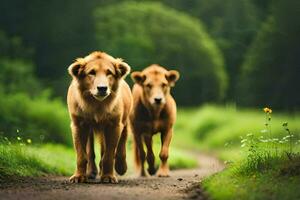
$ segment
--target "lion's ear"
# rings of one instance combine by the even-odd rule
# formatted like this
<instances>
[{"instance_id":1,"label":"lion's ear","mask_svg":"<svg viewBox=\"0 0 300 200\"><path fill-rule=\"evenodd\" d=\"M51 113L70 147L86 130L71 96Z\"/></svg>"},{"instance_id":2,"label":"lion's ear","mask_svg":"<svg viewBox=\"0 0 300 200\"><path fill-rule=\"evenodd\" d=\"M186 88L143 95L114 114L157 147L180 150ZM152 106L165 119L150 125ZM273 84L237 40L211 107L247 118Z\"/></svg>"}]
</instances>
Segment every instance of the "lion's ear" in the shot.
<instances>
[{"instance_id":1,"label":"lion's ear","mask_svg":"<svg viewBox=\"0 0 300 200\"><path fill-rule=\"evenodd\" d=\"M116 69L117 74L120 78L124 78L129 74L131 70L130 66L126 63L125 62L121 62L117 64Z\"/></svg>"},{"instance_id":2,"label":"lion's ear","mask_svg":"<svg viewBox=\"0 0 300 200\"><path fill-rule=\"evenodd\" d=\"M84 67L85 65L81 62L77 60L68 67L68 71L71 76L75 78L79 78L83 76L84 76Z\"/></svg>"},{"instance_id":3,"label":"lion's ear","mask_svg":"<svg viewBox=\"0 0 300 200\"><path fill-rule=\"evenodd\" d=\"M166 78L168 81L171 87L175 86L175 82L179 79L180 76L178 71L174 70L169 70L166 76Z\"/></svg>"},{"instance_id":4,"label":"lion's ear","mask_svg":"<svg viewBox=\"0 0 300 200\"><path fill-rule=\"evenodd\" d=\"M142 85L146 78L146 76L141 73L143 72L134 71L136 72L131 73L131 79L136 83Z\"/></svg>"}]
</instances>

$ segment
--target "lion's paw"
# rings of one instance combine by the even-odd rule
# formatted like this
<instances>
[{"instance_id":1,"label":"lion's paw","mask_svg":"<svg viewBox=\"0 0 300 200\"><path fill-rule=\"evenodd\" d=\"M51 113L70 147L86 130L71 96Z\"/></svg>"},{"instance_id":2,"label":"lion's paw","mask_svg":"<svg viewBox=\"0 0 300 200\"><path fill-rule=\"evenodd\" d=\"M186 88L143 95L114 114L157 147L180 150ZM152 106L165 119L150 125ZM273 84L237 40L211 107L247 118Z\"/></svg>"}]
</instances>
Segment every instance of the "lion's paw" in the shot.
<instances>
[{"instance_id":1,"label":"lion's paw","mask_svg":"<svg viewBox=\"0 0 300 200\"><path fill-rule=\"evenodd\" d=\"M169 177L169 170L167 169L160 168L157 173L157 176L160 177Z\"/></svg>"},{"instance_id":2,"label":"lion's paw","mask_svg":"<svg viewBox=\"0 0 300 200\"><path fill-rule=\"evenodd\" d=\"M111 175L102 175L100 179L102 183L111 183L115 184L119 182L118 181L116 177L117 176Z\"/></svg>"},{"instance_id":3,"label":"lion's paw","mask_svg":"<svg viewBox=\"0 0 300 200\"><path fill-rule=\"evenodd\" d=\"M78 174L74 174L74 175L70 177L69 181L72 183L82 183L86 182L86 176Z\"/></svg>"}]
</instances>

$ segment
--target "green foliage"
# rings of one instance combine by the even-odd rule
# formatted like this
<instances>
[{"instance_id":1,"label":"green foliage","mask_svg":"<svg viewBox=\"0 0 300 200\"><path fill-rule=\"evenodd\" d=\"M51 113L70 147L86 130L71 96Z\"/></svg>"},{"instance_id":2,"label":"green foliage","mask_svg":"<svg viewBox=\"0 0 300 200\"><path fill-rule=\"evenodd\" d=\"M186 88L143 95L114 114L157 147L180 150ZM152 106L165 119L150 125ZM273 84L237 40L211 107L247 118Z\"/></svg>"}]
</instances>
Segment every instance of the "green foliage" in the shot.
<instances>
[{"instance_id":1,"label":"green foliage","mask_svg":"<svg viewBox=\"0 0 300 200\"><path fill-rule=\"evenodd\" d=\"M85 1L85 0L67 1L53 0L48 2L44 2L39 0L31 0L29 3L21 0L13 0L1 2L2 11L0 21L0 29L3 29L9 35L16 35L20 37L25 41L25 45L31 47L34 51L32 58L32 62L36 65L35 72L41 80L53 89L54 94L64 96L69 82L66 81L67 73L66 68L75 58L81 55L85 55L99 47L94 45L92 11L95 7L96 0Z\"/></svg>"},{"instance_id":2,"label":"green foliage","mask_svg":"<svg viewBox=\"0 0 300 200\"><path fill-rule=\"evenodd\" d=\"M24 46L20 38L16 37L7 37L5 33L0 30L0 53L1 51L0 60L0 85L1 91L6 92L4 93L24 92L32 95L38 93L41 88L40 83L34 75L34 69L32 64L30 61L32 50L28 48L24 47Z\"/></svg>"},{"instance_id":3,"label":"green foliage","mask_svg":"<svg viewBox=\"0 0 300 200\"><path fill-rule=\"evenodd\" d=\"M255 40L251 46L246 56L245 62L244 62L240 79L239 103L242 105L251 106L255 106L268 105L277 108L294 110L300 107L300 94L294 91L300 91L300 86L298 83L298 78L300 74L299 67L300 63L299 54L300 51L299 46L299 20L292 20L297 18L299 14L298 10L299 2L295 1L290 1L278 0L274 6L272 14L263 25Z\"/></svg>"},{"instance_id":4,"label":"green foliage","mask_svg":"<svg viewBox=\"0 0 300 200\"><path fill-rule=\"evenodd\" d=\"M30 138L35 142L41 142L45 141L50 142L56 142L60 143L71 144L71 137L69 125L69 118L66 107L62 103L60 100L49 100L49 95L45 94L41 96L35 97L29 97L28 95L20 93L15 94L6 94L4 98L0 98L0 130L3 135L10 138L14 137L19 136L24 139ZM4 93L0 93L0 96L4 97Z\"/></svg>"},{"instance_id":5,"label":"green foliage","mask_svg":"<svg viewBox=\"0 0 300 200\"><path fill-rule=\"evenodd\" d=\"M41 84L34 74L34 69L32 63L29 61L31 52L30 49L25 48L22 42L19 38L15 37L8 38L3 32L0 32L0 48L2 52L0 60L0 129L1 134L10 138L18 136L25 139L31 138L35 142L48 141L70 144L69 123L69 119L66 108L59 99L53 100L50 99L49 91L42 89Z\"/></svg>"},{"instance_id":6,"label":"green foliage","mask_svg":"<svg viewBox=\"0 0 300 200\"><path fill-rule=\"evenodd\" d=\"M0 57L3 57L7 59L17 59L28 60L32 58L33 51L31 48L25 47L24 46L23 42L20 37L8 37L1 29L0 32L0 50L1 54Z\"/></svg>"},{"instance_id":7,"label":"green foliage","mask_svg":"<svg viewBox=\"0 0 300 200\"><path fill-rule=\"evenodd\" d=\"M261 1L256 4L253 4L253 0L211 0L207 1L191 0L188 1L184 0L163 0L166 4L179 10L185 11L201 20L206 27L208 32L220 48L224 56L226 72L228 73L229 85L227 92L227 100L235 100L235 92L237 83L237 74L239 74L241 65L244 59L244 55L253 39L255 36L260 24L260 21L264 19L264 13L259 12L258 7L262 9L263 12L266 12L267 8L263 7L269 4L263 5Z\"/></svg>"},{"instance_id":8,"label":"green foliage","mask_svg":"<svg viewBox=\"0 0 300 200\"><path fill-rule=\"evenodd\" d=\"M0 57L0 88L1 86L3 92L6 93L23 92L32 95L37 94L40 92L41 88L40 84L33 74L33 69L31 64L23 60L17 59L12 60L10 59L1 59Z\"/></svg>"},{"instance_id":9,"label":"green foliage","mask_svg":"<svg viewBox=\"0 0 300 200\"><path fill-rule=\"evenodd\" d=\"M177 121L175 125L175 130L174 143L179 146L189 148L213 149L215 150L219 149L225 151L226 149L240 146L240 136L245 136L250 133L251 133L258 137L262 135L261 131L265 130L264 122L265 118L260 110L239 109L233 106L222 107L218 106L207 105L198 108L190 109L179 109L178 114ZM282 127L282 123L287 121L289 122L290 130L295 130L296 132L300 130L300 118L299 114L289 115L282 113L276 113L272 119L273 123L272 128L272 136L280 139L287 135ZM268 137L268 133L263 133L264 137ZM296 142L296 135L295 140Z\"/></svg>"},{"instance_id":10,"label":"green foliage","mask_svg":"<svg viewBox=\"0 0 300 200\"><path fill-rule=\"evenodd\" d=\"M223 67L223 57L213 41L206 32L200 21L185 14L167 7L159 3L148 3L126 2L117 5L102 7L96 10L95 14L97 43L101 49L110 53L115 56L124 57L134 70L140 70L153 63L158 63L169 68L178 69L181 74L181 78L176 87L175 94L177 101L181 104L197 104L206 101L218 101L224 97L227 83L226 80L226 74Z\"/></svg>"},{"instance_id":11,"label":"green foliage","mask_svg":"<svg viewBox=\"0 0 300 200\"><path fill-rule=\"evenodd\" d=\"M164 65L170 68L178 68L183 75L174 91L178 102L185 105L194 105L209 101L217 101L223 98L229 101L235 101L244 106L257 106L268 105L282 109L299 109L299 96L294 91L299 90L297 82L299 61L296 57L299 53L299 32L298 28L299 24L297 7L299 7L298 1L286 0L212 0L208 1L200 0L148 0L144 1L118 0L88 0L61 1L55 0L46 3L38 0L33 0L29 3L21 0L2 1L2 9L0 21L0 29L9 35L9 40L0 30L0 51L6 62L20 62L19 58L26 60L26 65L35 65L34 72L41 80L52 88L55 95L64 96L68 83L66 68L76 56L83 56L94 50L104 50L114 55L123 57L136 69L140 69L154 62ZM24 41L26 48L23 46L20 37ZM96 9L96 18L94 14Z\"/></svg>"}]
</instances>

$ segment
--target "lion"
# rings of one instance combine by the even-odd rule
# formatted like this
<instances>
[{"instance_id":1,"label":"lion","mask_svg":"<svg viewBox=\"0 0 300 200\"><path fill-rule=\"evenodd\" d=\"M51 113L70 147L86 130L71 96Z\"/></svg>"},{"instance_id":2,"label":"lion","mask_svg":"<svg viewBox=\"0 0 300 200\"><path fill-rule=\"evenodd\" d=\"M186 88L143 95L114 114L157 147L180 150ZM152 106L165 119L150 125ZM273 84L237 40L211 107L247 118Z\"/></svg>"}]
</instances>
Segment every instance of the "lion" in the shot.
<instances>
[{"instance_id":1,"label":"lion","mask_svg":"<svg viewBox=\"0 0 300 200\"><path fill-rule=\"evenodd\" d=\"M152 147L152 139L153 135L159 132L161 133L161 144L162 144L159 156L161 161L157 174L160 177L169 177L169 167L167 162L169 154L169 147L173 133L173 128L176 118L176 104L174 98L170 95L170 90L175 84L175 83L179 78L179 72L174 70L169 71L162 67L155 64L146 68L141 72L132 72L131 77L135 83L132 89L133 101L133 109L130 118L134 140L135 163L139 170L140 176L148 176L145 170L144 163L146 158L148 165L148 173L153 176L156 172L155 165L155 159ZM147 156L143 147L143 143L145 143L147 150Z\"/></svg>"},{"instance_id":2,"label":"lion","mask_svg":"<svg viewBox=\"0 0 300 200\"><path fill-rule=\"evenodd\" d=\"M130 72L130 66L121 59L117 59L103 52L94 52L83 58L78 58L69 66L68 71L73 78L68 90L67 99L68 108L71 120L71 127L74 146L77 158L77 163L75 173L70 177L69 182L76 183L86 182L87 178L95 179L98 172L95 162L94 143L94 134L99 137L101 148L101 160L99 166L101 182L108 183L117 183L118 181L114 172L114 168L119 175L123 175L127 171L126 154L126 145L129 122L129 114L131 111L133 101L130 88L124 79Z\"/></svg>"}]
</instances>

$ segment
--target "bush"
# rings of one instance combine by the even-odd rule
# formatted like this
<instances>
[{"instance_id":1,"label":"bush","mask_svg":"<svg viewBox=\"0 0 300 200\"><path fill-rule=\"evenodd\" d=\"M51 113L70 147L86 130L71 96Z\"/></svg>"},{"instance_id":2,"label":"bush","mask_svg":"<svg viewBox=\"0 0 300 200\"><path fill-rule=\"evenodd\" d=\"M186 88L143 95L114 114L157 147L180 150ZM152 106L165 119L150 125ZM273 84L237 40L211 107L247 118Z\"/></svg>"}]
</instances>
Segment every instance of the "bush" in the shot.
<instances>
[{"instance_id":1,"label":"bush","mask_svg":"<svg viewBox=\"0 0 300 200\"><path fill-rule=\"evenodd\" d=\"M219 50L204 28L200 21L185 14L174 10L159 3L148 3L127 2L119 4L100 8L95 11L96 35L99 48L115 56L126 58L126 61L132 66L133 70L140 70L153 63L157 63L168 68L178 69L181 74L181 78L176 87L175 94L177 101L181 104L197 104L206 101L217 101L224 97L227 84L227 77L224 69L222 56Z\"/></svg>"},{"instance_id":2,"label":"bush","mask_svg":"<svg viewBox=\"0 0 300 200\"><path fill-rule=\"evenodd\" d=\"M60 100L50 100L47 94L32 98L27 95L22 93L5 95L0 93L0 132L5 136L9 138L14 138L19 137L25 139L31 139L34 143L43 142L56 142L60 143L71 144L71 137L69 125L69 119L66 107L62 103Z\"/></svg>"},{"instance_id":3,"label":"bush","mask_svg":"<svg viewBox=\"0 0 300 200\"><path fill-rule=\"evenodd\" d=\"M2 86L2 91L6 93L25 92L31 95L37 94L41 91L41 86L37 79L34 77L33 73L33 69L32 65L24 60L20 59L8 59L0 58L0 86Z\"/></svg>"}]
</instances>

